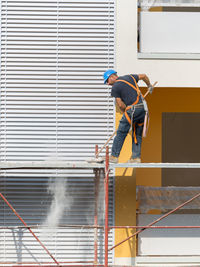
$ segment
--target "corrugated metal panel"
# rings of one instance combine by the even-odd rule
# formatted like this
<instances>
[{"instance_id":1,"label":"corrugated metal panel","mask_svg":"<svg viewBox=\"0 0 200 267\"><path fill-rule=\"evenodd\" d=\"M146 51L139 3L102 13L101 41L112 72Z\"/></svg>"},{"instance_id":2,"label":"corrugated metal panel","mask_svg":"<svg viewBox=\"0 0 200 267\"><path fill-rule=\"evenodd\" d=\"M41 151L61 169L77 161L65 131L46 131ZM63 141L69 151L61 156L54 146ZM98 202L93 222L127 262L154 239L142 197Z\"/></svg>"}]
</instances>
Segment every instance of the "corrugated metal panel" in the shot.
<instances>
[{"instance_id":1,"label":"corrugated metal panel","mask_svg":"<svg viewBox=\"0 0 200 267\"><path fill-rule=\"evenodd\" d=\"M114 0L106 0L94 1L90 0L78 1L74 0L68 1L45 0L39 1L1 0L1 69L0 114L1 118L0 131L0 161L11 161L71 160L79 161L94 156L94 144L102 145L113 131L113 103L109 96L108 88L102 82L102 73L106 69L114 66ZM44 223L55 195L51 188L56 189L58 185L65 189L63 193L64 203L58 224L93 224L94 206L94 187L93 172L89 170L11 170L1 173L0 186L3 193L26 222L32 225ZM43 239L49 250L61 260L93 260L93 230L56 229L56 237ZM0 258L4 261L39 261L46 258L45 254L26 230L8 230L0 230ZM0 200L0 225L22 225L4 203ZM113 219L112 204L112 197L113 184L111 178L110 189L110 207L109 216L111 224ZM99 231L100 242L99 261L103 261L103 233ZM103 223L103 201L99 212L101 216L100 223ZM112 244L112 233L109 240ZM53 241L54 248L50 248ZM109 261L112 262L112 254ZM81 247L82 242L86 244Z\"/></svg>"}]
</instances>

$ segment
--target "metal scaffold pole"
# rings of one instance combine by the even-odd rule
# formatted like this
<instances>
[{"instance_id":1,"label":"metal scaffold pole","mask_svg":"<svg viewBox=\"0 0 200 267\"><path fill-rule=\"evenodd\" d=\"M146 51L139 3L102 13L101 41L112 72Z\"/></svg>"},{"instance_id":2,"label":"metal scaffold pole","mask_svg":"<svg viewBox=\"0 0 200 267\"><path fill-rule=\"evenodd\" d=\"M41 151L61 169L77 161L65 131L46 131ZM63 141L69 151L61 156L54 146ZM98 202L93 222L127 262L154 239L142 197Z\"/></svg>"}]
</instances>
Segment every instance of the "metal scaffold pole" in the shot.
<instances>
[{"instance_id":1,"label":"metal scaffold pole","mask_svg":"<svg viewBox=\"0 0 200 267\"><path fill-rule=\"evenodd\" d=\"M94 253L94 264L98 264L98 208L99 190L100 174L100 170L98 169L94 169L94 173L95 175L94 179L95 191L95 203L94 220ZM97 158L98 156L98 145L96 145L95 150L95 154Z\"/></svg>"},{"instance_id":2,"label":"metal scaffold pole","mask_svg":"<svg viewBox=\"0 0 200 267\"><path fill-rule=\"evenodd\" d=\"M14 213L20 220L29 231L39 243L47 253L53 260L56 264L57 266L61 266L60 265L57 261L53 256L44 245L39 239L28 226L25 222L16 211L4 196L0 193L0 196L5 202Z\"/></svg>"},{"instance_id":3,"label":"metal scaffold pole","mask_svg":"<svg viewBox=\"0 0 200 267\"><path fill-rule=\"evenodd\" d=\"M72 262L68 261L58 262L41 242L31 229L41 227L37 225L28 226L4 196L0 192L0 196L20 220L23 224L23 226L1 226L0 229L10 229L27 228L48 254L53 259L53 263L43 262L42 266L64 266L85 266L96 266L108 267L108 258L109 252L146 229L184 229L198 229L200 226L154 226L154 225L196 199L200 196L199 190L198 189L196 196L194 192L192 197L172 210L161 216L147 225L141 226L109 226L109 175L110 169L119 168L123 167L121 163L117 164L111 163L109 166L109 148L107 145L106 150L106 154L105 163L71 162L27 162L0 162L0 169L24 169L22 168L38 169L45 168L50 169L54 168L65 169L72 169L76 168L81 169L93 169L95 174L94 181L94 195L95 199L94 216L94 225L59 225L59 227L69 228L94 229L94 258L89 261L74 261ZM135 164L123 163L123 166L135 168L162 168L160 167L169 168L200 168L200 163L183 164L179 163L138 163L137 167ZM133 228L138 229L134 234L123 240L119 243L109 248L108 245L110 229L118 229L116 228L123 229ZM100 226L98 224L98 212L99 202L101 174L104 175L104 199L105 209L104 213L105 217L104 225ZM104 262L100 264L98 261L98 251L101 247L98 240L99 229L104 229ZM10 264L13 266L35 266L35 262L8 262L1 263L5 265ZM96 156L98 152L98 145L96 148Z\"/></svg>"},{"instance_id":4,"label":"metal scaffold pole","mask_svg":"<svg viewBox=\"0 0 200 267\"><path fill-rule=\"evenodd\" d=\"M171 214L175 212L183 207L197 198L200 197L200 193L197 194L177 207L170 211L154 221L143 228L137 231L132 235L120 242L114 246L110 248L109 247L109 251L115 248L132 238L137 235L143 231L147 228L151 226L152 226L158 222L162 220Z\"/></svg>"},{"instance_id":5,"label":"metal scaffold pole","mask_svg":"<svg viewBox=\"0 0 200 267\"><path fill-rule=\"evenodd\" d=\"M106 153L105 170L104 186L105 190L105 226L104 230L105 240L105 267L108 267L108 236L109 230L108 223L108 219L109 201L109 148L107 145L106 149Z\"/></svg>"}]
</instances>

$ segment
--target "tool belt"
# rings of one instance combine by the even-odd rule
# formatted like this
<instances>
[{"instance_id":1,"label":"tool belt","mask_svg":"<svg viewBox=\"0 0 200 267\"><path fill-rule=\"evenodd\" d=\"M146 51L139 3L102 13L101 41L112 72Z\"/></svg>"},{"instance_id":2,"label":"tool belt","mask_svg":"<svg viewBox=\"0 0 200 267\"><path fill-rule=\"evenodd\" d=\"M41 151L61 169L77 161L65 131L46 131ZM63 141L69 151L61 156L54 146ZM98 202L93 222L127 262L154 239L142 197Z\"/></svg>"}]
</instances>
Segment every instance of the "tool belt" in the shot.
<instances>
[{"instance_id":1,"label":"tool belt","mask_svg":"<svg viewBox=\"0 0 200 267\"><path fill-rule=\"evenodd\" d=\"M135 104L134 107L137 108L143 108L144 107L144 103L137 103L139 104ZM131 107L132 107L132 106L131 105Z\"/></svg>"},{"instance_id":2,"label":"tool belt","mask_svg":"<svg viewBox=\"0 0 200 267\"><path fill-rule=\"evenodd\" d=\"M137 144L138 143L136 135L136 125L139 126L143 126L144 124L143 131L143 137L146 137L148 127L147 122L149 125L149 117L148 108L145 100L143 99L144 102L142 103L137 104L133 105L127 107L124 113L126 117L127 120L131 126L131 128L133 131L133 136L135 144ZM134 122L136 123L133 123L133 119L135 111L138 108L144 108L145 112L145 115L144 122L140 123ZM131 116L130 118L127 112L129 110L130 110L131 108Z\"/></svg>"}]
</instances>

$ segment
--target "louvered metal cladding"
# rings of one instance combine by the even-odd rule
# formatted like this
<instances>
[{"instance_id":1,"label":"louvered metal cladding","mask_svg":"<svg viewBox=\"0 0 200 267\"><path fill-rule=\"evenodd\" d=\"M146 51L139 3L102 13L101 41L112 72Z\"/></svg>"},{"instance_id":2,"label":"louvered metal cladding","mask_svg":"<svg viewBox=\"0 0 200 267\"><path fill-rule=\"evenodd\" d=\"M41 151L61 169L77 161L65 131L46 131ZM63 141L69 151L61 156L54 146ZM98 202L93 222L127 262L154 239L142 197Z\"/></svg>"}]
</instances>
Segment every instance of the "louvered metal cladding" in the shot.
<instances>
[{"instance_id":1,"label":"louvered metal cladding","mask_svg":"<svg viewBox=\"0 0 200 267\"><path fill-rule=\"evenodd\" d=\"M0 137L0 161L59 160L83 160L94 156L94 144L102 145L113 131L113 103L109 96L109 92L102 81L102 74L105 69L114 67L114 0L57 1L53 0L32 1L1 0L1 91L0 114L1 118ZM44 221L52 201L52 194L48 192L48 183L61 178L65 181L66 196L73 200L71 204L65 206L65 212L59 223L68 224L93 224L94 206L94 175L92 171L86 170L49 171L45 170L16 170L1 172L0 186L3 193L26 222L31 225L40 224ZM59 260L93 260L93 230L56 229L56 239L54 232L51 238L43 238L45 244ZM0 230L0 258L4 261L34 261L48 258L26 230L8 230ZM0 211L1 219L0 224L6 226L10 225L15 226L21 224L4 203L0 199ZM103 231L99 231L100 244L99 251L99 262L103 261ZM110 189L110 206L109 217L111 224L113 219L112 204L112 194L113 186L111 178ZM112 233L109 240L112 244ZM100 214L104 213L101 206ZM113 262L111 254L109 261Z\"/></svg>"}]
</instances>

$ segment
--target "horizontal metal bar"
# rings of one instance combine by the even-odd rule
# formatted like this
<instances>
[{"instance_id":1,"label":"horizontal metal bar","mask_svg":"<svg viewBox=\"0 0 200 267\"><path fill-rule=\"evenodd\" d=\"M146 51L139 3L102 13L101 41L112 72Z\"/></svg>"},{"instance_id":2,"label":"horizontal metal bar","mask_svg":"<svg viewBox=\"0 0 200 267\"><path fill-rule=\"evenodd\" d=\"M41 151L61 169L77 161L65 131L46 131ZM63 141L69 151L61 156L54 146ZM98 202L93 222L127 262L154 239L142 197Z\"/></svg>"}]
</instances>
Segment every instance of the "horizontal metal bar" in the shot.
<instances>
[{"instance_id":1,"label":"horizontal metal bar","mask_svg":"<svg viewBox=\"0 0 200 267\"><path fill-rule=\"evenodd\" d=\"M0 162L0 169L54 169L87 169L102 168L106 167L104 163L90 163L86 161L7 161L3 162ZM110 169L119 168L200 168L200 163L122 163L114 164L110 163Z\"/></svg>"},{"instance_id":2,"label":"horizontal metal bar","mask_svg":"<svg viewBox=\"0 0 200 267\"><path fill-rule=\"evenodd\" d=\"M70 266L82 267L87 266L89 267L94 266L101 266L103 267L104 265L95 264L91 261L83 261L77 262L79 261L75 262L77 261L73 262L59 262L59 265L55 265L55 264L48 262L50 263L40 263L39 266L46 267L55 266L63 266L61 267L67 266L65 267ZM14 263L0 262L0 264L4 264L5 267L8 264L12 264L13 267L18 267L22 266L27 267L33 267L38 266L38 265L39 264L35 262L30 263L32 262L24 263L22 262L18 263ZM63 265L60 265L61 264ZM71 265L68 265L69 264ZM77 265L78 264L80 265Z\"/></svg>"},{"instance_id":3,"label":"horizontal metal bar","mask_svg":"<svg viewBox=\"0 0 200 267\"><path fill-rule=\"evenodd\" d=\"M10 262L0 262L0 264L23 264L21 265L26 264L37 264L37 267L38 265L38 263L36 262L16 262L18 263ZM63 262L59 262L59 264L68 263L86 263L90 264L88 263L93 263L93 261L65 261ZM50 265L48 266L52 266L53 263L51 262L44 262L41 264L52 264ZM39 266L43 266L41 265L39 265Z\"/></svg>"},{"instance_id":4,"label":"horizontal metal bar","mask_svg":"<svg viewBox=\"0 0 200 267\"><path fill-rule=\"evenodd\" d=\"M195 60L199 60L200 58L200 54L198 53L138 53L137 55L138 59L186 59L184 60L188 59L191 60L191 59Z\"/></svg>"},{"instance_id":5,"label":"horizontal metal bar","mask_svg":"<svg viewBox=\"0 0 200 267\"><path fill-rule=\"evenodd\" d=\"M49 227L50 226L41 225L43 226L39 225L27 225L29 226L24 227L26 226L0 226L0 229L23 229L30 228L34 229L32 228L38 229L36 228L43 229L48 229ZM55 228L74 228L85 229L96 228L103 229L104 227L105 226L93 225L59 225ZM113 227L115 226L111 227L111 228L115 228ZM134 227L133 225L132 229Z\"/></svg>"},{"instance_id":6,"label":"horizontal metal bar","mask_svg":"<svg viewBox=\"0 0 200 267\"><path fill-rule=\"evenodd\" d=\"M111 162L110 167L111 168L200 168L200 163L124 163L112 164Z\"/></svg>"},{"instance_id":7,"label":"horizontal metal bar","mask_svg":"<svg viewBox=\"0 0 200 267\"><path fill-rule=\"evenodd\" d=\"M70 266L77 267L88 267L86 266L90 267L94 267L92 266L98 267L96 266L100 267L104 267L104 265L93 265L95 264L89 265L84 265L86 264L82 265L73 265L75 264L71 265L67 265L65 264L63 265L62 263L62 267L72 267ZM38 265L39 264L29 265L25 265L21 264L23 265L19 264L21 265L11 265L14 267L23 267L21 266L26 267L34 267L38 266ZM51 267L55 267L58 265L48 265L50 264L46 265L40 264L39 266L42 267L48 267L53 266Z\"/></svg>"},{"instance_id":8,"label":"horizontal metal bar","mask_svg":"<svg viewBox=\"0 0 200 267\"><path fill-rule=\"evenodd\" d=\"M24 169L22 168L29 169L75 169L73 168L82 169L89 169L100 168L104 168L104 164L100 163L89 163L85 161L78 162L62 161L21 161L17 162L11 161L0 162L0 169Z\"/></svg>"},{"instance_id":9,"label":"horizontal metal bar","mask_svg":"<svg viewBox=\"0 0 200 267\"><path fill-rule=\"evenodd\" d=\"M200 227L200 226L110 226L109 229L141 229L139 228L145 229L143 228L150 229L199 229ZM55 228L70 228L87 229L96 228L100 229L104 229L104 226L102 226L96 225L98 226L92 225L60 225ZM37 229L47 229L50 227L46 226L35 225L31 225L26 227L24 226L0 226L0 230L3 229L24 229L28 228Z\"/></svg>"},{"instance_id":10,"label":"horizontal metal bar","mask_svg":"<svg viewBox=\"0 0 200 267\"><path fill-rule=\"evenodd\" d=\"M146 1L142 0L140 5L142 6L140 7L146 11L147 6L148 8L148 9L152 7L177 7L175 8L186 7L190 8L193 7L199 7L200 5L200 3L196 3L195 1L191 2L193 1L188 1L188 3L183 2L179 1L167 1L169 2L163 1L154 1L152 5L152 1L148 1L144 0Z\"/></svg>"},{"instance_id":11,"label":"horizontal metal bar","mask_svg":"<svg viewBox=\"0 0 200 267\"><path fill-rule=\"evenodd\" d=\"M143 228L147 229L151 229L149 228L154 229L186 229L184 228L188 229L187 228L191 229L200 228L200 226L111 226L108 228L113 229L139 229L137 228L145 229Z\"/></svg>"}]
</instances>

